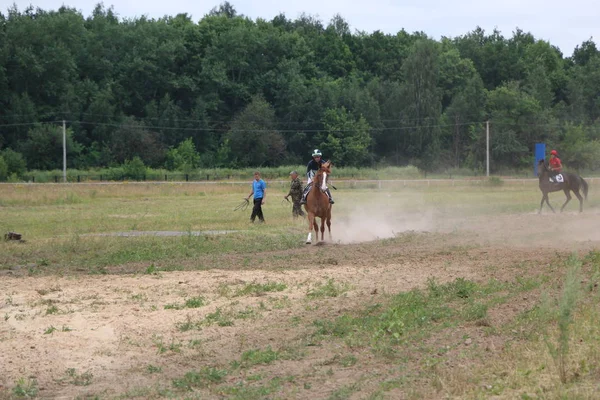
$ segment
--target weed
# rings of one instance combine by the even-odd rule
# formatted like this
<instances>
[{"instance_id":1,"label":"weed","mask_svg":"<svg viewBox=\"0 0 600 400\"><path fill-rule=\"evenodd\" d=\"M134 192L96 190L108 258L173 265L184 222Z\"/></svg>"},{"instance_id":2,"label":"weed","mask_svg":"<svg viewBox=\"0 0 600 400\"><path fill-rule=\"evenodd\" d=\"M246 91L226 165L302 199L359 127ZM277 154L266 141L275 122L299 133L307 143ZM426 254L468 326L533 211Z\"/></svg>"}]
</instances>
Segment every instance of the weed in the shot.
<instances>
[{"instance_id":1,"label":"weed","mask_svg":"<svg viewBox=\"0 0 600 400\"><path fill-rule=\"evenodd\" d=\"M341 296L343 294L348 291L348 286L344 284L336 284L333 278L330 278L326 284L319 284L314 288L308 291L307 296L310 298L335 297Z\"/></svg>"},{"instance_id":2,"label":"weed","mask_svg":"<svg viewBox=\"0 0 600 400\"><path fill-rule=\"evenodd\" d=\"M180 310L186 308L197 308L201 307L205 305L205 301L204 297L198 296L200 297L194 297L186 300L184 304L183 305L179 304L168 304L164 306L164 309L171 309Z\"/></svg>"},{"instance_id":3,"label":"weed","mask_svg":"<svg viewBox=\"0 0 600 400\"><path fill-rule=\"evenodd\" d=\"M354 355L350 354L343 357L339 360L339 364L344 367L349 367L355 365L358 361L358 360Z\"/></svg>"},{"instance_id":4,"label":"weed","mask_svg":"<svg viewBox=\"0 0 600 400\"><path fill-rule=\"evenodd\" d=\"M172 341L168 348L170 351L178 353L182 351L181 350L182 344L181 343L177 343L177 344Z\"/></svg>"},{"instance_id":5,"label":"weed","mask_svg":"<svg viewBox=\"0 0 600 400\"><path fill-rule=\"evenodd\" d=\"M488 306L485 304L477 302L473 302L464 312L464 316L467 321L471 321L484 320L487 318Z\"/></svg>"},{"instance_id":6,"label":"weed","mask_svg":"<svg viewBox=\"0 0 600 400\"><path fill-rule=\"evenodd\" d=\"M185 303L185 307L188 308L197 308L201 307L205 305L205 300L203 297L199 296L200 297L194 297L186 300Z\"/></svg>"},{"instance_id":7,"label":"weed","mask_svg":"<svg viewBox=\"0 0 600 400\"><path fill-rule=\"evenodd\" d=\"M247 386L243 381L233 386L225 387L220 390L220 393L227 395L227 398L231 400L261 400L280 389L282 383L280 379L275 378L265 385L256 387L254 386Z\"/></svg>"},{"instance_id":8,"label":"weed","mask_svg":"<svg viewBox=\"0 0 600 400\"><path fill-rule=\"evenodd\" d=\"M87 386L91 384L93 376L93 374L88 371L84 373L80 374L77 373L75 368L69 368L66 370L66 374L70 379L70 383L77 386Z\"/></svg>"},{"instance_id":9,"label":"weed","mask_svg":"<svg viewBox=\"0 0 600 400\"><path fill-rule=\"evenodd\" d=\"M518 276L520 277L516 277L516 281L521 291L529 291L534 289L540 286L541 284L540 280L535 277L522 277Z\"/></svg>"},{"instance_id":10,"label":"weed","mask_svg":"<svg viewBox=\"0 0 600 400\"><path fill-rule=\"evenodd\" d=\"M56 314L60 311L56 306L52 305L53 306L48 307L45 314L48 315Z\"/></svg>"},{"instance_id":11,"label":"weed","mask_svg":"<svg viewBox=\"0 0 600 400\"><path fill-rule=\"evenodd\" d=\"M335 391L328 397L327 396L327 400L340 400L349 399L353 393L357 390L358 390L358 385L354 384L346 386L344 386L339 389Z\"/></svg>"},{"instance_id":12,"label":"weed","mask_svg":"<svg viewBox=\"0 0 600 400\"><path fill-rule=\"evenodd\" d=\"M37 382L35 379L29 379L25 380L24 378L20 378L16 383L15 387L13 387L12 391L15 396L18 397L32 398L37 396L39 390Z\"/></svg>"},{"instance_id":13,"label":"weed","mask_svg":"<svg viewBox=\"0 0 600 400\"><path fill-rule=\"evenodd\" d=\"M221 308L217 308L217 310L213 313L208 314L205 318L205 323L209 325L216 324L221 327L230 326L234 325L232 318L221 310Z\"/></svg>"},{"instance_id":14,"label":"weed","mask_svg":"<svg viewBox=\"0 0 600 400\"><path fill-rule=\"evenodd\" d=\"M58 292L63 290L58 286L54 286L56 287L52 287L44 289L40 289L36 290L38 294L39 294L42 296L54 292Z\"/></svg>"},{"instance_id":15,"label":"weed","mask_svg":"<svg viewBox=\"0 0 600 400\"><path fill-rule=\"evenodd\" d=\"M56 331L57 331L57 328L53 327L55 326L51 326L47 328L44 332L44 334L51 334Z\"/></svg>"},{"instance_id":16,"label":"weed","mask_svg":"<svg viewBox=\"0 0 600 400\"><path fill-rule=\"evenodd\" d=\"M163 368L152 365L148 365L146 369L147 372L152 374L154 373L158 373L162 372L162 369Z\"/></svg>"},{"instance_id":17,"label":"weed","mask_svg":"<svg viewBox=\"0 0 600 400\"><path fill-rule=\"evenodd\" d=\"M272 350L270 346L265 350L258 349L245 351L241 356L241 360L240 367L248 367L259 364L269 364L278 359L279 359L280 355L277 351Z\"/></svg>"},{"instance_id":18,"label":"weed","mask_svg":"<svg viewBox=\"0 0 600 400\"><path fill-rule=\"evenodd\" d=\"M176 326L181 332L185 332L194 329L200 329L201 324L197 322L192 321L191 316L188 315L185 322L180 322L176 324Z\"/></svg>"},{"instance_id":19,"label":"weed","mask_svg":"<svg viewBox=\"0 0 600 400\"><path fill-rule=\"evenodd\" d=\"M246 307L246 309L238 311L235 316L236 319L256 319L259 315L259 313L251 307Z\"/></svg>"},{"instance_id":20,"label":"weed","mask_svg":"<svg viewBox=\"0 0 600 400\"><path fill-rule=\"evenodd\" d=\"M292 305L292 301L287 297L289 296L284 296L280 298L269 298L268 300L271 304L274 310L275 309L282 309L290 307Z\"/></svg>"},{"instance_id":21,"label":"weed","mask_svg":"<svg viewBox=\"0 0 600 400\"><path fill-rule=\"evenodd\" d=\"M241 288L235 291L234 296L242 296L249 295L260 296L267 292L284 291L288 286L282 283L270 282L265 284L252 283L248 284Z\"/></svg>"},{"instance_id":22,"label":"weed","mask_svg":"<svg viewBox=\"0 0 600 400\"><path fill-rule=\"evenodd\" d=\"M186 373L183 378L173 380L173 386L179 389L190 390L194 388L201 388L206 387L212 384L216 384L222 382L227 373L227 371L215 368L206 367L198 371L191 371Z\"/></svg>"},{"instance_id":23,"label":"weed","mask_svg":"<svg viewBox=\"0 0 600 400\"><path fill-rule=\"evenodd\" d=\"M142 293L134 295L131 296L132 301L133 300L140 301L140 302L144 302L148 300L147 295Z\"/></svg>"},{"instance_id":24,"label":"weed","mask_svg":"<svg viewBox=\"0 0 600 400\"><path fill-rule=\"evenodd\" d=\"M580 278L579 274L582 263L577 259L575 255L572 255L567 262L569 269L567 272L561 297L559 298L558 323L559 335L557 339L557 344L555 344L549 339L548 335L544 336L550 353L557 367L558 373L560 380L563 384L567 383L567 365L569 349L570 326L573 321L573 315L577 306L580 289Z\"/></svg>"},{"instance_id":25,"label":"weed","mask_svg":"<svg viewBox=\"0 0 600 400\"><path fill-rule=\"evenodd\" d=\"M144 273L150 275L157 275L159 270L158 269L154 264L151 264L151 265L147 267Z\"/></svg>"},{"instance_id":26,"label":"weed","mask_svg":"<svg viewBox=\"0 0 600 400\"><path fill-rule=\"evenodd\" d=\"M229 285L222 283L218 285L217 292L220 297L229 297L231 293L231 288Z\"/></svg>"},{"instance_id":27,"label":"weed","mask_svg":"<svg viewBox=\"0 0 600 400\"><path fill-rule=\"evenodd\" d=\"M316 334L326 336L345 337L349 333L353 331L357 322L358 322L356 318L346 315L344 315L332 321L326 320L317 320L313 323L317 328Z\"/></svg>"}]
</instances>

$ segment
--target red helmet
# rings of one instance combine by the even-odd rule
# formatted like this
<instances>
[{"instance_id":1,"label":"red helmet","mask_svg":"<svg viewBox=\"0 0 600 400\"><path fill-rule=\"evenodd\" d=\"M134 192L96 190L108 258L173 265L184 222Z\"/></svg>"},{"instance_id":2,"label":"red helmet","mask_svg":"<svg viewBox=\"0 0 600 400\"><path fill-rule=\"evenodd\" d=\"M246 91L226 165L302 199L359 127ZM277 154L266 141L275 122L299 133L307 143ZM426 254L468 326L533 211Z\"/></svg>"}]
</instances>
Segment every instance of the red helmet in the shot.
<instances>
[{"instance_id":1,"label":"red helmet","mask_svg":"<svg viewBox=\"0 0 600 400\"><path fill-rule=\"evenodd\" d=\"M558 154L559 153L555 150L552 150L551 153L551 155L553 155L557 156Z\"/></svg>"}]
</instances>

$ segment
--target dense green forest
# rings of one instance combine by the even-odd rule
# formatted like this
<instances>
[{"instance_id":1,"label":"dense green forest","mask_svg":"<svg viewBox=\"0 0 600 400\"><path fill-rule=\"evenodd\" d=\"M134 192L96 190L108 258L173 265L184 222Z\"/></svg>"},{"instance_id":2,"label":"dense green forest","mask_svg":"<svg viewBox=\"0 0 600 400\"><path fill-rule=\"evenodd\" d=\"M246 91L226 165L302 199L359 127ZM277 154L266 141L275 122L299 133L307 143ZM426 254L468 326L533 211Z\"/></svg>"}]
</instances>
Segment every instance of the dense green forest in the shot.
<instances>
[{"instance_id":1,"label":"dense green forest","mask_svg":"<svg viewBox=\"0 0 600 400\"><path fill-rule=\"evenodd\" d=\"M492 171L532 167L534 143L543 142L558 149L566 167L576 169L600 168L600 52L591 38L584 41L567 57L555 46L517 28L510 37L476 28L462 36L434 40L422 32L354 32L340 15L326 23L305 14L292 21L282 14L270 21L246 18L226 1L196 22L184 14L157 19L117 17L115 9L98 4L89 17L68 6L55 10L9 8L6 14L0 14L0 178L30 170L62 169L62 120L66 121L68 141L68 168L88 169L121 165L134 160L150 167L171 169L269 167L307 163L312 148L319 148L339 166L370 167L414 165L427 172L461 168L480 170L485 166L485 121L490 120Z\"/></svg>"}]
</instances>

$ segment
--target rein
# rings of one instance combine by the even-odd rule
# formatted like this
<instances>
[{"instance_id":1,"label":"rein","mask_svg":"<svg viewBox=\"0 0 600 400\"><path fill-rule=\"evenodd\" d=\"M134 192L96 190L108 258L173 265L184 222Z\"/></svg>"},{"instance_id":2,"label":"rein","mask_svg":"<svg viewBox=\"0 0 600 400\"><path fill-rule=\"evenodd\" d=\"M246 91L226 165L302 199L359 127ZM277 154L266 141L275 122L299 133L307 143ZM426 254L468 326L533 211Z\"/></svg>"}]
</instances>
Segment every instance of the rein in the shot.
<instances>
[{"instance_id":1,"label":"rein","mask_svg":"<svg viewBox=\"0 0 600 400\"><path fill-rule=\"evenodd\" d=\"M244 198L242 202L232 210L235 211L239 210L243 211L247 209L249 205L249 200L245 198Z\"/></svg>"}]
</instances>

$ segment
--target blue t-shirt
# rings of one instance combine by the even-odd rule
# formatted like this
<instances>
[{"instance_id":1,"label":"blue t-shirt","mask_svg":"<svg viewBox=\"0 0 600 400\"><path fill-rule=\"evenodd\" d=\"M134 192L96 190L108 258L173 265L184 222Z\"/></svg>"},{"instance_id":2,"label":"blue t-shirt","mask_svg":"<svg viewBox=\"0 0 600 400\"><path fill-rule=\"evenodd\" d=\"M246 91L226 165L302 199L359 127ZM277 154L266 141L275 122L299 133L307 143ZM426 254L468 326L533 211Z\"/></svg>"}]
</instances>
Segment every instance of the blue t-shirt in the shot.
<instances>
[{"instance_id":1,"label":"blue t-shirt","mask_svg":"<svg viewBox=\"0 0 600 400\"><path fill-rule=\"evenodd\" d=\"M260 181L253 180L252 186L253 184L254 199L262 199L264 195L264 191L266 188L266 184L264 180L260 179L258 180Z\"/></svg>"}]
</instances>

